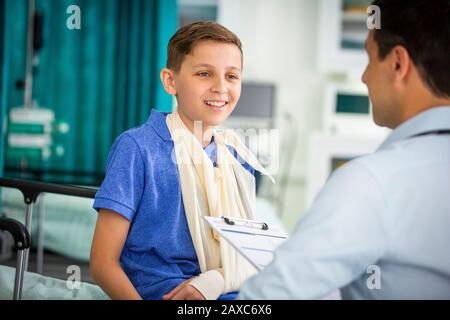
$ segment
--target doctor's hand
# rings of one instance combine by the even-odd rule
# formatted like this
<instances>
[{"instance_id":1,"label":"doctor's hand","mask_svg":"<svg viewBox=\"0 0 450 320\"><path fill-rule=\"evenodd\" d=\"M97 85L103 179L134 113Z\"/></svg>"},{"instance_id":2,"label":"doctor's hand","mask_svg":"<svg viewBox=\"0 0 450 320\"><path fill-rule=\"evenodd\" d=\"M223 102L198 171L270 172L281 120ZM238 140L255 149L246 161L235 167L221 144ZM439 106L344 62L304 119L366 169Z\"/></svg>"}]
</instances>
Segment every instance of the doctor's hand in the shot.
<instances>
[{"instance_id":1,"label":"doctor's hand","mask_svg":"<svg viewBox=\"0 0 450 320\"><path fill-rule=\"evenodd\" d=\"M194 286L190 285L189 284L189 283L191 279L190 279L181 283L176 287L170 291L170 292L163 296L163 300L205 300L205 298Z\"/></svg>"}]
</instances>

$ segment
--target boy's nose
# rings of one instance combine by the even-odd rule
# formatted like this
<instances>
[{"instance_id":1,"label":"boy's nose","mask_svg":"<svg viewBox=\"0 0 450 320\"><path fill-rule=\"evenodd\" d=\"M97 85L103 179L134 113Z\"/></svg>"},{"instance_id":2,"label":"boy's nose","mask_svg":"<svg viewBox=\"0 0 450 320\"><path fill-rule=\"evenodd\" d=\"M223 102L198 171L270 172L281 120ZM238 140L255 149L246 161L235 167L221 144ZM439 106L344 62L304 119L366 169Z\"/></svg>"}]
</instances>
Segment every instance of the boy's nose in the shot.
<instances>
[{"instance_id":1,"label":"boy's nose","mask_svg":"<svg viewBox=\"0 0 450 320\"><path fill-rule=\"evenodd\" d=\"M222 93L227 93L228 91L228 90L224 81L222 80L216 80L211 88L211 89L213 92Z\"/></svg>"}]
</instances>

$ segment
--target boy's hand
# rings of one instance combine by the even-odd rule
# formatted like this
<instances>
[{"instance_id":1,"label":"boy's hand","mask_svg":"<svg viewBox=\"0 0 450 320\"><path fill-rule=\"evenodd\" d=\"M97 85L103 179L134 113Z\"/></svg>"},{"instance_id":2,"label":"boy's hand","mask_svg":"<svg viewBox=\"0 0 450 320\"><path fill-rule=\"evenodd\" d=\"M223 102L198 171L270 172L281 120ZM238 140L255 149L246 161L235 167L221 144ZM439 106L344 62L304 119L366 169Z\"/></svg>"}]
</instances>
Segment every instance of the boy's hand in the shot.
<instances>
[{"instance_id":1,"label":"boy's hand","mask_svg":"<svg viewBox=\"0 0 450 320\"><path fill-rule=\"evenodd\" d=\"M205 300L205 298L196 288L189 284L190 279L181 283L176 287L170 291L170 292L163 296L163 300Z\"/></svg>"}]
</instances>

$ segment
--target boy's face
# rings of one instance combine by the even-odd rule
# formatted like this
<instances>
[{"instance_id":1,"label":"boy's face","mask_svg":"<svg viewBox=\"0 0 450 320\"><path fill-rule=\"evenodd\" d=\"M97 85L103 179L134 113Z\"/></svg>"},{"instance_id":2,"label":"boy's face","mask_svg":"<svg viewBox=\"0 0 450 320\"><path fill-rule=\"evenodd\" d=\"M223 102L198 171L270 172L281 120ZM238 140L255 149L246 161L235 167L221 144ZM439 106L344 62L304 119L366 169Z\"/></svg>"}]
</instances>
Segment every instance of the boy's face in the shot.
<instances>
[{"instance_id":1,"label":"boy's face","mask_svg":"<svg viewBox=\"0 0 450 320\"><path fill-rule=\"evenodd\" d=\"M241 88L242 59L240 50L236 45L207 40L197 43L191 53L185 57L180 69L177 73L167 69L160 72L166 90L169 94L176 95L179 114L185 124L192 130L194 121L201 121L204 129L222 124L234 109L240 96Z\"/></svg>"}]
</instances>

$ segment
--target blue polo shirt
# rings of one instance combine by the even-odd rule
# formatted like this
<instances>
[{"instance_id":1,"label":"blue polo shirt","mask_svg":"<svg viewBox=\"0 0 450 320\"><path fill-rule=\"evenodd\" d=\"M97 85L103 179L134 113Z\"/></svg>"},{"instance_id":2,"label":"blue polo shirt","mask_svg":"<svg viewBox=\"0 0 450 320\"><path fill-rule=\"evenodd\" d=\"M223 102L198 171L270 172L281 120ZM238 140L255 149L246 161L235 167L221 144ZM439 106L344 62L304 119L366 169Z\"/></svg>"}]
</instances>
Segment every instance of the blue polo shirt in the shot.
<instances>
[{"instance_id":1,"label":"blue polo shirt","mask_svg":"<svg viewBox=\"0 0 450 320\"><path fill-rule=\"evenodd\" d=\"M172 158L174 146L171 136L166 124L166 114L152 110L150 117L145 124L122 133L114 142L108 156L105 178L96 195L93 208L97 210L103 208L112 210L123 216L131 222L129 232L120 257L120 264L134 286L143 299L160 299L180 283L201 273L186 219L182 198L178 168ZM213 140L204 150L215 164L216 158L216 146ZM252 175L254 170L240 159L234 150L230 148L240 162ZM235 297L236 292L221 296L219 299L231 299Z\"/></svg>"}]
</instances>

